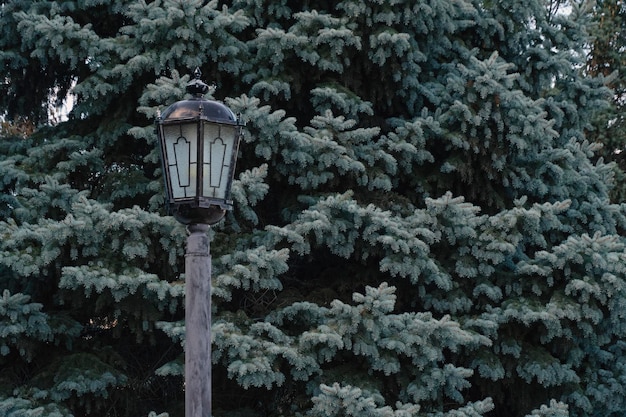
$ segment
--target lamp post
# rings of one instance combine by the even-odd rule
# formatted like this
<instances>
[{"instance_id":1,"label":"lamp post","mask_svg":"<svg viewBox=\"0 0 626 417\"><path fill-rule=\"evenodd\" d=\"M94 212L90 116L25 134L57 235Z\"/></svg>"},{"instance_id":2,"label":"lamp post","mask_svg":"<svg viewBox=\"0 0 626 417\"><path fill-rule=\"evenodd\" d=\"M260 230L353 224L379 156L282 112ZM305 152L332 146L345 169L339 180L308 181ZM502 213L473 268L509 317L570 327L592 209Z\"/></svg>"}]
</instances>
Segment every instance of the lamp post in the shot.
<instances>
[{"instance_id":1,"label":"lamp post","mask_svg":"<svg viewBox=\"0 0 626 417\"><path fill-rule=\"evenodd\" d=\"M242 124L230 109L222 103L203 98L210 88L200 80L201 73L197 68L192 79L187 86L187 92L193 95L191 99L176 102L168 107L156 120L168 204L170 211L177 220L187 226L188 233L185 263L185 417L207 417L211 415L211 265L209 240L207 233L209 226L219 222L232 207L230 193L241 134Z\"/></svg>"}]
</instances>

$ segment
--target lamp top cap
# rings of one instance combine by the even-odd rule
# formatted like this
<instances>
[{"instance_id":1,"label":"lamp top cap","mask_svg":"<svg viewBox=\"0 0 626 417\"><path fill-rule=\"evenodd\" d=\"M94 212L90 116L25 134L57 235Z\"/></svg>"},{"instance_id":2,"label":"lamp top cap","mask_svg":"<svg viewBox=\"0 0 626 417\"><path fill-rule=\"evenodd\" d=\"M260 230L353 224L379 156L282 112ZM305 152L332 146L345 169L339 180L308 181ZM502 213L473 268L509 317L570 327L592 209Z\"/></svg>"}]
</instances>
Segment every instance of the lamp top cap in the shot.
<instances>
[{"instance_id":1,"label":"lamp top cap","mask_svg":"<svg viewBox=\"0 0 626 417\"><path fill-rule=\"evenodd\" d=\"M196 99L185 100L174 103L164 110L160 117L163 122L174 121L180 118L184 120L201 118L210 121L221 123L236 125L240 124L238 119L231 109L222 103L212 100Z\"/></svg>"},{"instance_id":2,"label":"lamp top cap","mask_svg":"<svg viewBox=\"0 0 626 417\"><path fill-rule=\"evenodd\" d=\"M163 121L172 121L176 119L194 119L199 117L208 120L220 123L239 125L240 123L238 117L234 114L232 110L222 103L217 101L204 99L203 95L207 93L209 89L208 85L199 79L202 74L199 68L195 68L194 75L195 78L188 83L186 88L187 92L194 95L193 99L179 101L171 105L163 111L160 119Z\"/></svg>"}]
</instances>

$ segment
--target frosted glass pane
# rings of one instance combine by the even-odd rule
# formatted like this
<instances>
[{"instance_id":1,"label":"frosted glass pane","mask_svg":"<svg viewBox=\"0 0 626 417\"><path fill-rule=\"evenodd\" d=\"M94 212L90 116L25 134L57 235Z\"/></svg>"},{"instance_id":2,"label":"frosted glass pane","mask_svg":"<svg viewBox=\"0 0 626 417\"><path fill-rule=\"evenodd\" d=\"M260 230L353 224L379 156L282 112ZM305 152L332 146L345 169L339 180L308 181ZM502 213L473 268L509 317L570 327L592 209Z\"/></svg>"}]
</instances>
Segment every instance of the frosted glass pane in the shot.
<instances>
[{"instance_id":1,"label":"frosted glass pane","mask_svg":"<svg viewBox=\"0 0 626 417\"><path fill-rule=\"evenodd\" d=\"M193 197L196 193L197 161L197 124L186 124L181 126L164 126L164 131L167 159L167 169L174 199Z\"/></svg>"},{"instance_id":2,"label":"frosted glass pane","mask_svg":"<svg viewBox=\"0 0 626 417\"><path fill-rule=\"evenodd\" d=\"M227 186L230 174L232 159L233 148L235 141L236 130L234 126L221 126L209 123L206 123L204 127L205 131L204 164L203 195L209 197L213 197L222 199L226 199Z\"/></svg>"}]
</instances>

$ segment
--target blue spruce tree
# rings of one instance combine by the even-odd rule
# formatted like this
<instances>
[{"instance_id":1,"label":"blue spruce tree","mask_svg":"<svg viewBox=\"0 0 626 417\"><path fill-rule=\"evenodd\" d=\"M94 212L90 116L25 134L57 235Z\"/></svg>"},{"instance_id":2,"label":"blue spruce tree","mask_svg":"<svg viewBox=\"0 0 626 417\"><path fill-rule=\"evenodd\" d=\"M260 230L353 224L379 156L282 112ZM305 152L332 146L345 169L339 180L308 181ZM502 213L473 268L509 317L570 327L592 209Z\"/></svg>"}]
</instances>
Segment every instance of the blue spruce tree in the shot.
<instances>
[{"instance_id":1,"label":"blue spruce tree","mask_svg":"<svg viewBox=\"0 0 626 417\"><path fill-rule=\"evenodd\" d=\"M216 86L212 98L222 100L247 121L233 192L235 210L211 230L213 265L213 414L217 416L375 416L386 417L563 416L621 416L626 357L623 353L626 251L624 207L608 200L614 185L613 166L596 157L600 148L587 135L610 95L603 79L581 75L592 8L577 4L566 14L547 1L415 0L271 1L103 1L7 1L0 6L2 82L0 145L0 415L183 416L184 292L183 250L186 230L166 213L153 121L161 108L184 97L184 87L196 65ZM49 123L47 109L71 90L75 103L65 122Z\"/></svg>"}]
</instances>

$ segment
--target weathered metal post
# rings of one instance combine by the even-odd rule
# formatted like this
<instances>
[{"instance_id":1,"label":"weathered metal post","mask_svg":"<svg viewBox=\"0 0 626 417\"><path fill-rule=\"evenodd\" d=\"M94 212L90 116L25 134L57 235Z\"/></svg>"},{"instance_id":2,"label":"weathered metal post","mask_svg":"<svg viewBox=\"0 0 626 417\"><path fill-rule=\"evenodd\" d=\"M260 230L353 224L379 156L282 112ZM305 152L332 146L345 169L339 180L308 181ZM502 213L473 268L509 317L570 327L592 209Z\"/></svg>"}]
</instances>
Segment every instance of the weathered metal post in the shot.
<instances>
[{"instance_id":1,"label":"weathered metal post","mask_svg":"<svg viewBox=\"0 0 626 417\"><path fill-rule=\"evenodd\" d=\"M189 224L188 233L185 266L185 324L186 328L185 351L185 417L211 417L211 270L210 243L207 233L209 226L205 224Z\"/></svg>"}]
</instances>

